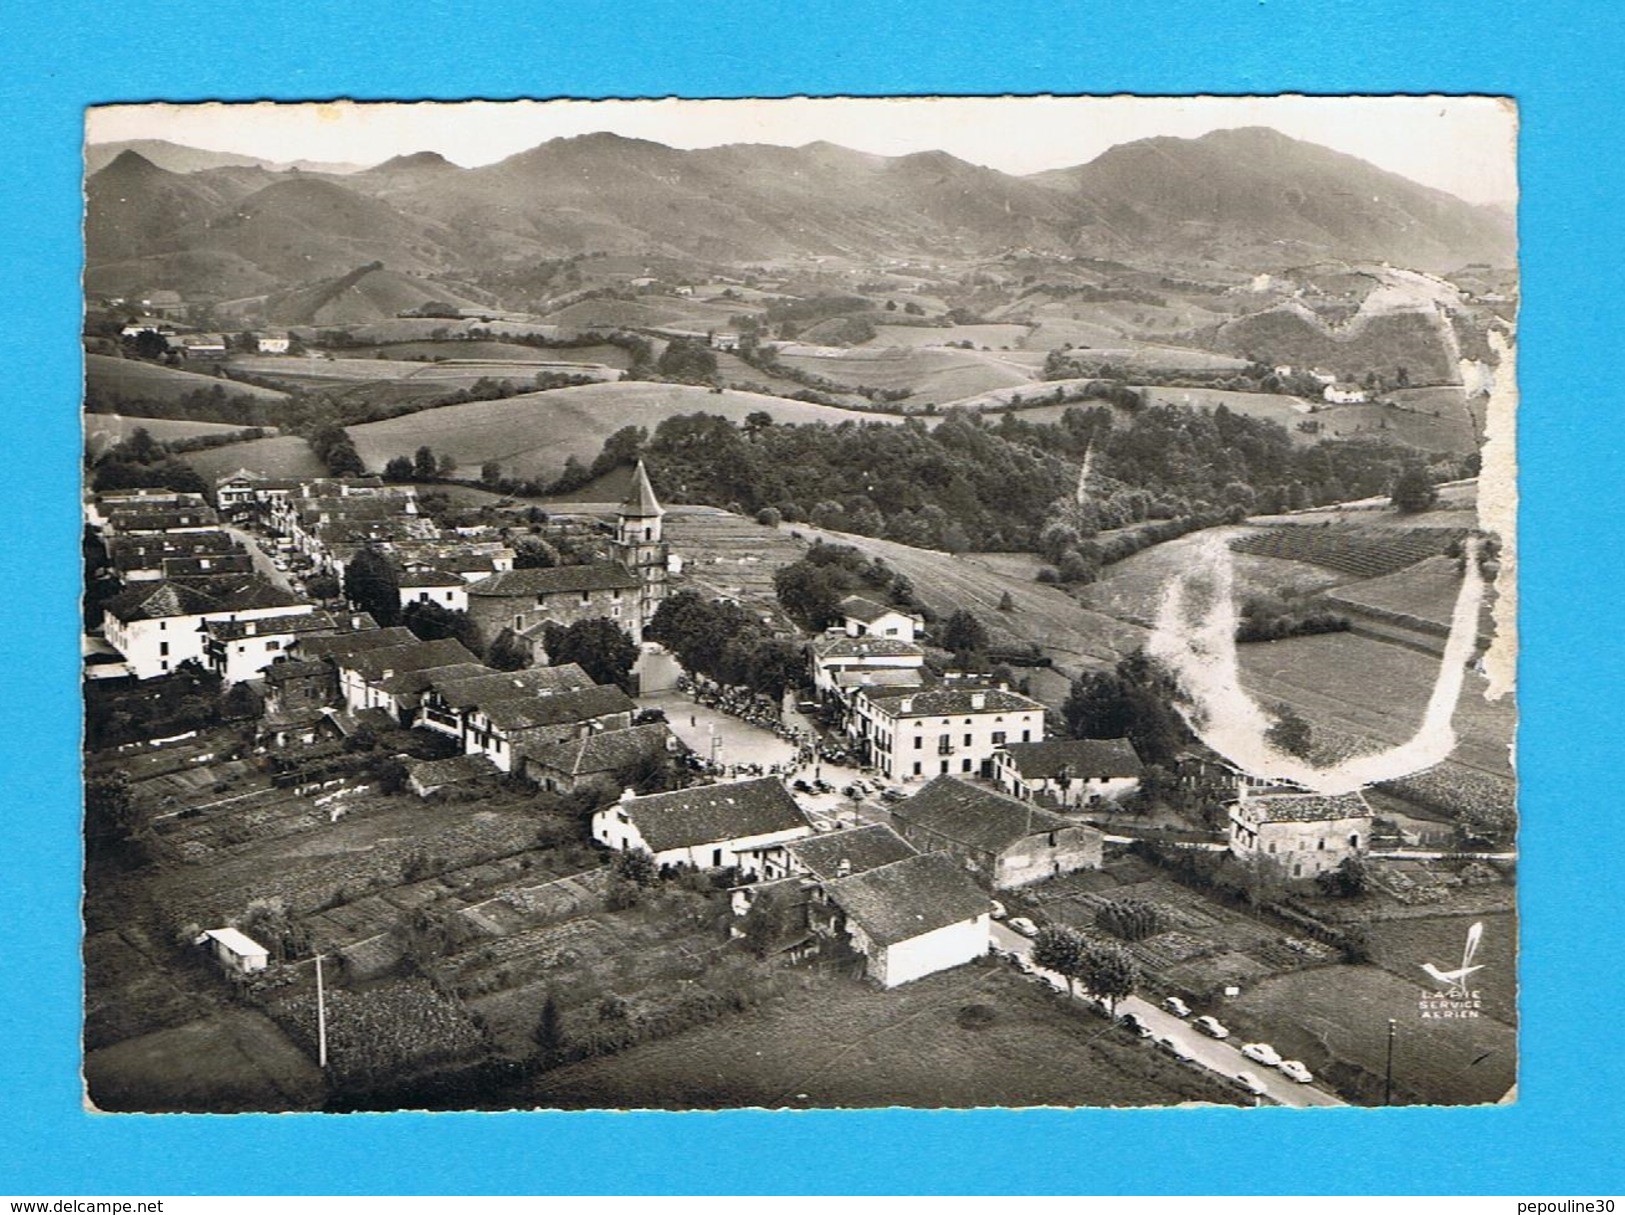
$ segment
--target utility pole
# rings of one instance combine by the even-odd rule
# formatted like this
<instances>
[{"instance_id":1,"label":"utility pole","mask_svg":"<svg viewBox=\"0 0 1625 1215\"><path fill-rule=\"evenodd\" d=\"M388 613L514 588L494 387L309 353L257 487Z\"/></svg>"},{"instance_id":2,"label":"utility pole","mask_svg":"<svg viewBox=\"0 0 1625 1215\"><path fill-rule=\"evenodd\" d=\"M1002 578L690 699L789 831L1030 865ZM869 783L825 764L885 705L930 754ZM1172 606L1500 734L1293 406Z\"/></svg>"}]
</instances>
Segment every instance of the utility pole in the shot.
<instances>
[{"instance_id":1,"label":"utility pole","mask_svg":"<svg viewBox=\"0 0 1625 1215\"><path fill-rule=\"evenodd\" d=\"M317 999L318 1065L324 1072L327 1064L327 1046L325 1008L322 965L322 955L317 954L315 958Z\"/></svg>"},{"instance_id":2,"label":"utility pole","mask_svg":"<svg viewBox=\"0 0 1625 1215\"><path fill-rule=\"evenodd\" d=\"M1393 1073L1393 1061L1395 1037L1398 1022L1394 1019L1388 1019L1384 1099L1384 1105L1391 1105L1392 1101Z\"/></svg>"}]
</instances>

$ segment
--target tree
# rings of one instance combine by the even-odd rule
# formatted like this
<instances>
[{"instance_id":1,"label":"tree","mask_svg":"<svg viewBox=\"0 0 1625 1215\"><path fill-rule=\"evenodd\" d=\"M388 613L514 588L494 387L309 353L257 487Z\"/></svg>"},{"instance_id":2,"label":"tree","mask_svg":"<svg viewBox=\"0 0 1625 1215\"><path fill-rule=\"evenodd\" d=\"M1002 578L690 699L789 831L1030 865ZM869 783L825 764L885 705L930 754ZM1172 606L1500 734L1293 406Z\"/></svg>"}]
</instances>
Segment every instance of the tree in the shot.
<instances>
[{"instance_id":1,"label":"tree","mask_svg":"<svg viewBox=\"0 0 1625 1215\"><path fill-rule=\"evenodd\" d=\"M1370 881L1369 868L1363 857L1357 854L1350 854L1334 869L1322 872L1316 876L1316 882L1323 894L1329 897L1358 897L1368 889Z\"/></svg>"},{"instance_id":2,"label":"tree","mask_svg":"<svg viewBox=\"0 0 1625 1215\"><path fill-rule=\"evenodd\" d=\"M611 619L600 617L575 622L566 628L548 632L547 647L550 664L556 666L576 663L598 684L614 683L629 690L631 669L638 659L638 649L627 633Z\"/></svg>"},{"instance_id":3,"label":"tree","mask_svg":"<svg viewBox=\"0 0 1625 1215\"><path fill-rule=\"evenodd\" d=\"M494 459L485 461L481 464L480 473L481 483L487 486L495 486L501 479L501 466L500 461Z\"/></svg>"},{"instance_id":4,"label":"tree","mask_svg":"<svg viewBox=\"0 0 1625 1215\"><path fill-rule=\"evenodd\" d=\"M385 480L393 482L408 482L414 480L414 465L411 457L403 455L389 459L386 464L383 471L383 476Z\"/></svg>"},{"instance_id":5,"label":"tree","mask_svg":"<svg viewBox=\"0 0 1625 1215\"><path fill-rule=\"evenodd\" d=\"M1075 983L1082 975L1082 961L1086 945L1080 934L1068 927L1045 926L1035 937L1030 959L1034 965L1062 976L1067 980L1069 993L1076 994Z\"/></svg>"},{"instance_id":6,"label":"tree","mask_svg":"<svg viewBox=\"0 0 1625 1215\"><path fill-rule=\"evenodd\" d=\"M359 550L345 568L343 588L347 598L358 608L369 613L380 626L389 627L399 623L401 612L399 579L393 563L379 550L369 545Z\"/></svg>"},{"instance_id":7,"label":"tree","mask_svg":"<svg viewBox=\"0 0 1625 1215\"><path fill-rule=\"evenodd\" d=\"M650 750L627 761L615 770L614 779L620 789L632 789L639 797L681 788L682 776L675 756L663 750Z\"/></svg>"},{"instance_id":8,"label":"tree","mask_svg":"<svg viewBox=\"0 0 1625 1215\"><path fill-rule=\"evenodd\" d=\"M528 667L531 662L530 650L524 641L510 629L504 628L492 641L485 655L486 664L499 671L514 671Z\"/></svg>"},{"instance_id":9,"label":"tree","mask_svg":"<svg viewBox=\"0 0 1625 1215\"><path fill-rule=\"evenodd\" d=\"M652 854L645 849L636 848L623 850L615 854L611 867L616 875L641 887L651 887L659 881L659 871Z\"/></svg>"},{"instance_id":10,"label":"tree","mask_svg":"<svg viewBox=\"0 0 1625 1215\"><path fill-rule=\"evenodd\" d=\"M1425 467L1419 464L1412 464L1403 469L1395 480L1391 496L1391 504L1403 513L1418 513L1428 510L1437 502L1438 492L1431 480Z\"/></svg>"},{"instance_id":11,"label":"tree","mask_svg":"<svg viewBox=\"0 0 1625 1215\"><path fill-rule=\"evenodd\" d=\"M122 772L91 776L85 782L85 835L87 852L93 859L134 860L134 846L145 827L145 813L136 800L126 774Z\"/></svg>"},{"instance_id":12,"label":"tree","mask_svg":"<svg viewBox=\"0 0 1625 1215\"><path fill-rule=\"evenodd\" d=\"M452 454L448 452L442 454L438 457L436 473L440 479L450 479L456 471L459 464Z\"/></svg>"},{"instance_id":13,"label":"tree","mask_svg":"<svg viewBox=\"0 0 1625 1215\"><path fill-rule=\"evenodd\" d=\"M431 447L427 445L421 445L416 451L413 462L413 471L417 480L432 480L437 474L437 463Z\"/></svg>"},{"instance_id":14,"label":"tree","mask_svg":"<svg viewBox=\"0 0 1625 1215\"><path fill-rule=\"evenodd\" d=\"M544 1000L536 1028L533 1033L533 1039L538 1049L538 1056L544 1067L558 1060L566 1043L566 1037L562 1021L562 1016L555 994L550 990Z\"/></svg>"},{"instance_id":15,"label":"tree","mask_svg":"<svg viewBox=\"0 0 1625 1215\"><path fill-rule=\"evenodd\" d=\"M525 534L513 542L515 569L542 568L550 568L559 565L560 555L555 547L539 536Z\"/></svg>"},{"instance_id":16,"label":"tree","mask_svg":"<svg viewBox=\"0 0 1625 1215\"><path fill-rule=\"evenodd\" d=\"M680 338L670 341L656 363L656 373L665 378L688 382L707 382L717 374L717 360L714 352L700 340Z\"/></svg>"},{"instance_id":17,"label":"tree","mask_svg":"<svg viewBox=\"0 0 1625 1215\"><path fill-rule=\"evenodd\" d=\"M1095 922L1098 927L1124 940L1139 941L1163 931L1164 923L1162 913L1156 904L1144 898L1129 897L1106 901L1096 913Z\"/></svg>"},{"instance_id":18,"label":"tree","mask_svg":"<svg viewBox=\"0 0 1625 1215\"><path fill-rule=\"evenodd\" d=\"M1108 1011L1114 1016L1118 1001L1134 992L1139 980L1139 971L1132 955L1122 946L1115 943L1085 945L1079 967L1085 987L1090 993L1107 1001Z\"/></svg>"},{"instance_id":19,"label":"tree","mask_svg":"<svg viewBox=\"0 0 1625 1215\"><path fill-rule=\"evenodd\" d=\"M800 649L788 641L766 637L750 648L746 664L746 684L754 691L776 702L798 681L805 666Z\"/></svg>"},{"instance_id":20,"label":"tree","mask_svg":"<svg viewBox=\"0 0 1625 1215\"><path fill-rule=\"evenodd\" d=\"M447 608L434 602L414 601L408 605L402 615L401 623L422 641L429 641L451 638L460 642L472 652L478 653L480 649L478 631L466 611Z\"/></svg>"},{"instance_id":21,"label":"tree","mask_svg":"<svg viewBox=\"0 0 1625 1215\"><path fill-rule=\"evenodd\" d=\"M1010 591L1006 589L1002 595L997 609L1003 612L1012 612L1016 610L1016 606Z\"/></svg>"},{"instance_id":22,"label":"tree","mask_svg":"<svg viewBox=\"0 0 1625 1215\"><path fill-rule=\"evenodd\" d=\"M945 624L942 636L942 643L945 648L956 653L984 653L989 641L987 630L975 615L961 608L951 614Z\"/></svg>"},{"instance_id":23,"label":"tree","mask_svg":"<svg viewBox=\"0 0 1625 1215\"><path fill-rule=\"evenodd\" d=\"M1273 747L1299 758L1309 758L1313 744L1313 734L1311 724L1285 702L1280 702L1273 707L1275 720L1266 733L1266 739Z\"/></svg>"}]
</instances>

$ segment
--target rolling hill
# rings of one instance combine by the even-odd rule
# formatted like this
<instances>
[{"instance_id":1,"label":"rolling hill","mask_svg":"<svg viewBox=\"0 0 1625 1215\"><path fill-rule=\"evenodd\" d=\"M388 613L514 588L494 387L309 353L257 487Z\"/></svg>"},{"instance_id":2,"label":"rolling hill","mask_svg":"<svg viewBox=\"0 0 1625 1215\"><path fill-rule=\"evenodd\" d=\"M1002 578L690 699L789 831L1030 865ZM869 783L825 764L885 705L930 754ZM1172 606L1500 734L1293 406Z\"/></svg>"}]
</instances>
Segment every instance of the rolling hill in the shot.
<instances>
[{"instance_id":1,"label":"rolling hill","mask_svg":"<svg viewBox=\"0 0 1625 1215\"><path fill-rule=\"evenodd\" d=\"M719 414L737 422L752 412L765 411L778 423L845 422L896 424L902 419L735 391L713 392L702 387L635 382L588 385L440 408L349 428L350 434L367 468L378 471L391 458L427 444L438 454L451 454L464 470L498 459L505 476L553 478L571 455L588 464L597 456L605 439L621 427L636 424L653 430L665 417L696 412Z\"/></svg>"},{"instance_id":2,"label":"rolling hill","mask_svg":"<svg viewBox=\"0 0 1625 1215\"><path fill-rule=\"evenodd\" d=\"M271 389L137 360L88 353L85 357L87 394L109 400L149 400L173 402L199 390L209 392L219 388L229 395L246 395L260 400L277 401L286 399L286 393Z\"/></svg>"}]
</instances>

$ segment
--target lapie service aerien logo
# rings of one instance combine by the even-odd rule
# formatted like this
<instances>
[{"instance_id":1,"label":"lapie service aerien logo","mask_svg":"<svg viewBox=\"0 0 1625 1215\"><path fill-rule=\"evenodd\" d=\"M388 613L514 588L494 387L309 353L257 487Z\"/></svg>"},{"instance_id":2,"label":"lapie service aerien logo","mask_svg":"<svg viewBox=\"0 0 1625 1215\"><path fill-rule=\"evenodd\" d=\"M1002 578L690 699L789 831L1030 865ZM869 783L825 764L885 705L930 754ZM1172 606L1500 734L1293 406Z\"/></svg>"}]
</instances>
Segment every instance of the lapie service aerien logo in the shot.
<instances>
[{"instance_id":1,"label":"lapie service aerien logo","mask_svg":"<svg viewBox=\"0 0 1625 1215\"><path fill-rule=\"evenodd\" d=\"M1480 1015L1481 1005L1478 991L1469 985L1469 978L1484 968L1483 964L1473 964L1483 935L1483 922L1474 922L1468 930L1460 963L1455 969L1443 970L1433 962L1422 963L1421 968L1442 990L1424 992L1419 1002L1422 1017L1430 1019L1457 1018L1475 1018Z\"/></svg>"}]
</instances>

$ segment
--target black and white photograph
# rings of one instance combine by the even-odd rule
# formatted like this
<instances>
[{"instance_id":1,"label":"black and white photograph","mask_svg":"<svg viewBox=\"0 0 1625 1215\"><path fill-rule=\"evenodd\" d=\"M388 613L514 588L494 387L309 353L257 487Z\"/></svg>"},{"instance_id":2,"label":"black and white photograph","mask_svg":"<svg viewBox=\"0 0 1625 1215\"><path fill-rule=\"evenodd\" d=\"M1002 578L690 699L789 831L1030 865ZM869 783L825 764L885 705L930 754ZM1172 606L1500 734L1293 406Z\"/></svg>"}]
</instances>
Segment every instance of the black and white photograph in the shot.
<instances>
[{"instance_id":1,"label":"black and white photograph","mask_svg":"<svg viewBox=\"0 0 1625 1215\"><path fill-rule=\"evenodd\" d=\"M125 104L86 111L83 312L84 1083L86 1108L109 1113L1475 1105L1517 1101L1517 108L1506 97L1035 96L397 103Z\"/></svg>"}]
</instances>

